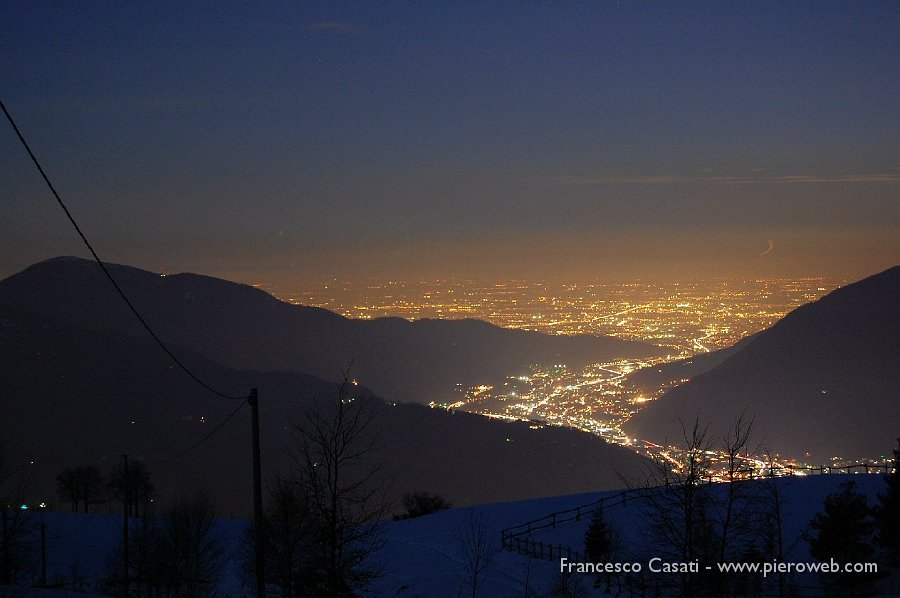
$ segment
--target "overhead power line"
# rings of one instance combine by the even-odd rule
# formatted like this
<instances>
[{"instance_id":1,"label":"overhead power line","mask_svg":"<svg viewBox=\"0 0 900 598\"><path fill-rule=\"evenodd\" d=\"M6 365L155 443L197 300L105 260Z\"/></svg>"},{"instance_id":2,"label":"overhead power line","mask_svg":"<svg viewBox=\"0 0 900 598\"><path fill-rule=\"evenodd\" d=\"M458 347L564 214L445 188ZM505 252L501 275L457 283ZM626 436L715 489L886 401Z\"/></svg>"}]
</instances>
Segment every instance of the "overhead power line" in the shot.
<instances>
[{"instance_id":1,"label":"overhead power line","mask_svg":"<svg viewBox=\"0 0 900 598\"><path fill-rule=\"evenodd\" d=\"M265 597L264 548L264 534L262 522L262 492L260 454L258 397L257 388L252 388L248 397L236 396L221 392L204 382L176 357L144 319L126 295L83 233L52 184L40 163L28 144L2 100L0 100L0 107L33 162L58 203L90 252L116 291L145 329L163 350L189 377L206 390L224 399L241 401L230 415L206 435L183 451L156 464L168 463L181 457L198 447L222 429L244 406L249 404L252 410L252 419L251 423L253 452L254 518L256 533L256 562L257 596L261 598ZM125 585L127 594L128 577L127 540L128 519L127 509L123 509L125 520Z\"/></svg>"},{"instance_id":2,"label":"overhead power line","mask_svg":"<svg viewBox=\"0 0 900 598\"><path fill-rule=\"evenodd\" d=\"M248 404L244 401L239 404L229 415L206 435L193 444L182 451L168 458L150 463L147 466L154 466L168 463L178 459L197 448L218 432L222 428L243 408Z\"/></svg>"},{"instance_id":3,"label":"overhead power line","mask_svg":"<svg viewBox=\"0 0 900 598\"><path fill-rule=\"evenodd\" d=\"M105 264L100 258L61 198L9 112L1 99L0 106L7 119L59 205L91 254L121 298L144 328L174 363L199 385L211 393L224 399L245 401L248 397L227 394L215 389L197 376L180 360L176 356L153 330L139 312L119 285Z\"/></svg>"}]
</instances>

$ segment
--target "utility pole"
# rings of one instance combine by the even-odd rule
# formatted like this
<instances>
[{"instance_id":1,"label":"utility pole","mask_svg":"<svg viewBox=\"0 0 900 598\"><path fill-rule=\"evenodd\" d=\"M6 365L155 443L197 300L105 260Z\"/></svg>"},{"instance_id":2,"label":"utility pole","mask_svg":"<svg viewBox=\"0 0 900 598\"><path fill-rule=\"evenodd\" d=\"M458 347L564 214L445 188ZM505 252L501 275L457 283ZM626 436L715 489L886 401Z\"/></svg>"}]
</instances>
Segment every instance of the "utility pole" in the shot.
<instances>
[{"instance_id":1,"label":"utility pole","mask_svg":"<svg viewBox=\"0 0 900 598\"><path fill-rule=\"evenodd\" d=\"M5 585L12 583L10 572L10 550L9 546L10 540L9 535L8 507L4 505L2 512L2 526L3 542L2 565L2 571L0 571L0 581Z\"/></svg>"},{"instance_id":2,"label":"utility pole","mask_svg":"<svg viewBox=\"0 0 900 598\"><path fill-rule=\"evenodd\" d=\"M260 455L259 424L258 393L256 388L252 388L248 399L252 412L253 473L254 493L254 520L255 542L255 554L257 593L257 598L264 598L265 594L264 547L264 526L262 506L262 492Z\"/></svg>"},{"instance_id":3,"label":"utility pole","mask_svg":"<svg viewBox=\"0 0 900 598\"><path fill-rule=\"evenodd\" d=\"M40 526L41 554L41 563L40 586L45 588L47 585L47 561L46 538L46 523L41 521Z\"/></svg>"},{"instance_id":4,"label":"utility pole","mask_svg":"<svg viewBox=\"0 0 900 598\"><path fill-rule=\"evenodd\" d=\"M123 579L124 595L127 598L129 591L129 523L130 481L128 460L128 456L126 453L123 457L123 478L124 484L123 495L123 559L124 575Z\"/></svg>"}]
</instances>

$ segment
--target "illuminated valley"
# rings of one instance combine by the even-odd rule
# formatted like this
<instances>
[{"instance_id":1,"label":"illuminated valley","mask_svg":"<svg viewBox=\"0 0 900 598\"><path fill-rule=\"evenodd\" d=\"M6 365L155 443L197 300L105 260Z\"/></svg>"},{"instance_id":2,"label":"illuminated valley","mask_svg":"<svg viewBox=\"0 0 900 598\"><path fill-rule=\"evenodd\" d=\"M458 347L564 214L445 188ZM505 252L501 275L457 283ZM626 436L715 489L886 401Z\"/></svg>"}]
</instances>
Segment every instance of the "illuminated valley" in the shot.
<instances>
[{"instance_id":1,"label":"illuminated valley","mask_svg":"<svg viewBox=\"0 0 900 598\"><path fill-rule=\"evenodd\" d=\"M284 300L297 304L320 306L352 318L401 317L409 319L434 318L452 319L477 318L503 327L541 331L550 334L595 334L648 342L673 349L672 358L730 346L742 338L768 327L794 308L818 298L842 284L842 280L811 277L798 279L716 280L712 282L629 282L625 283L583 282L481 282L457 280L351 283L331 281L314 285L297 285L275 288L267 284L258 285Z\"/></svg>"},{"instance_id":2,"label":"illuminated valley","mask_svg":"<svg viewBox=\"0 0 900 598\"><path fill-rule=\"evenodd\" d=\"M677 467L685 455L677 446L666 446L665 439L638 439L627 436L622 426L645 405L687 379L662 381L652 387L634 382L630 375L642 369L727 347L770 326L792 310L846 283L842 280L811 277L797 279L717 280L710 283L540 283L512 282L487 284L470 281L432 281L355 284L335 282L284 289L259 285L293 303L321 306L353 318L397 316L409 319L432 318L479 318L503 327L535 330L550 334L597 334L652 343L671 349L671 353L659 359L618 360L573 370L564 364L534 364L527 371L509 372L504 380L487 381L471 388L458 388L459 400L432 407L466 411L494 418L529 421L532 426L562 425L598 434L606 440L667 461ZM745 475L762 473L773 467L805 467L803 463L756 455L742 455L739 460ZM715 476L722 478L727 470L727 455L711 449L707 455ZM837 467L853 464L836 457L829 465Z\"/></svg>"}]
</instances>

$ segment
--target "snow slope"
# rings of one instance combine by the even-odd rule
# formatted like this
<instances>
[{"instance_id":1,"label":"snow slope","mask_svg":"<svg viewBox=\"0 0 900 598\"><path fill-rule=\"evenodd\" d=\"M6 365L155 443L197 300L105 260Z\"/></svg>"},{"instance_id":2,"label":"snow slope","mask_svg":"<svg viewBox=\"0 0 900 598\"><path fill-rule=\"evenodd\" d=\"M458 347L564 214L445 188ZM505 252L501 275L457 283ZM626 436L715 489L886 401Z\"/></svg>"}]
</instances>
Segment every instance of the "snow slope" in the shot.
<instances>
[{"instance_id":1,"label":"snow slope","mask_svg":"<svg viewBox=\"0 0 900 598\"><path fill-rule=\"evenodd\" d=\"M463 555L460 534L473 520L487 522L495 553L479 585L478 595L496 597L543 596L558 582L559 562L540 561L500 549L501 530L560 511L592 503L616 492L605 492L565 496L448 510L421 518L387 523L385 527L386 544L372 559L383 575L367 590L366 595L440 598L472 595L464 581ZM71 596L73 587L83 592L94 592L97 581L107 573L109 556L117 544L121 528L121 517L113 515L36 512L33 521L47 524L48 582L64 584ZM785 504L785 532L788 544L793 545L788 561L811 561L807 546L800 538L814 514L822 509L824 498L851 477L873 505L884 486L882 475L822 475L778 479ZM638 502L607 507L604 512L607 521L617 530L627 548L618 555L618 560L645 559L652 555ZM220 582L220 596L248 596L253 583L240 570L240 543L246 522L239 520L220 520L219 529L233 548L228 568ZM535 532L534 541L571 546L573 550L583 550L583 538L591 517ZM34 589L28 596L51 598L64 593ZM813 594L817 593L814 578L802 582ZM585 576L581 586L590 593L591 578Z\"/></svg>"}]
</instances>

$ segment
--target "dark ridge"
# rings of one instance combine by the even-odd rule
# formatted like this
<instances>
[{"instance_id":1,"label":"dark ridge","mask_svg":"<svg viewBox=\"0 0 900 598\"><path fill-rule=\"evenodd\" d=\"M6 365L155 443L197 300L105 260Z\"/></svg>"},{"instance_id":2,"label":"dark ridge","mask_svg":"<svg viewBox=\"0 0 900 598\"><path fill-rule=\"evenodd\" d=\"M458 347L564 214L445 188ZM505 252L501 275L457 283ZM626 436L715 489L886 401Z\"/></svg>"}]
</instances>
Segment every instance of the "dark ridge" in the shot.
<instances>
[{"instance_id":1,"label":"dark ridge","mask_svg":"<svg viewBox=\"0 0 900 598\"><path fill-rule=\"evenodd\" d=\"M795 310L715 368L674 389L639 413L628 426L630 434L652 440L681 439L680 419L692 422L697 415L710 423L713 436L717 440L740 413L756 417L755 441L771 451L817 463L825 463L835 456L847 458L870 458L889 453L900 433L900 401L896 400L900 383L900 267L896 267L837 290Z\"/></svg>"},{"instance_id":2,"label":"dark ridge","mask_svg":"<svg viewBox=\"0 0 900 598\"><path fill-rule=\"evenodd\" d=\"M163 341L200 353L219 363L237 369L304 372L329 380L336 380L352 361L354 374L377 393L395 400L426 403L455 400L457 385L469 386L519 373L535 363L565 363L573 367L620 357L637 357L661 354L663 349L650 345L597 336L566 337L502 328L476 320L424 320L411 322L398 318L351 320L323 309L287 304L254 287L193 274L161 275L116 264L111 268L120 285ZM145 335L93 262L76 258L57 258L37 264L0 282L0 304L23 308L95 330L121 332L137 336Z\"/></svg>"},{"instance_id":3,"label":"dark ridge","mask_svg":"<svg viewBox=\"0 0 900 598\"><path fill-rule=\"evenodd\" d=\"M66 509L55 498L55 475L65 466L95 464L106 470L124 454L151 464L168 459L204 436L236 407L236 402L222 400L197 387L148 339L86 329L5 305L0 308L0 385L4 389L0 436L28 462L31 479L42 500ZM468 414L449 412L412 404L389 404L370 396L375 403L374 429L381 449L376 458L385 463L381 473L392 498L423 489L444 495L457 506L612 488L639 471L642 458L589 434L562 428L533 429L523 423L510 424ZM263 466L266 479L290 466L291 422L300 418L301 406L315 399L327 401L338 397L337 384L299 373L242 371L221 366L194 352L175 347L192 370L239 395L256 386L260 394ZM164 500L194 488L207 488L227 515L248 516L251 502L249 410L245 409L208 441L181 458L149 467Z\"/></svg>"}]
</instances>

